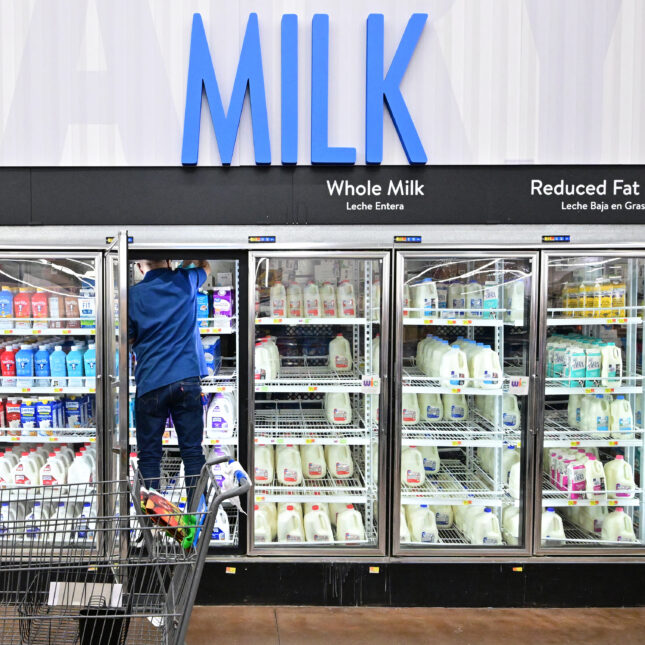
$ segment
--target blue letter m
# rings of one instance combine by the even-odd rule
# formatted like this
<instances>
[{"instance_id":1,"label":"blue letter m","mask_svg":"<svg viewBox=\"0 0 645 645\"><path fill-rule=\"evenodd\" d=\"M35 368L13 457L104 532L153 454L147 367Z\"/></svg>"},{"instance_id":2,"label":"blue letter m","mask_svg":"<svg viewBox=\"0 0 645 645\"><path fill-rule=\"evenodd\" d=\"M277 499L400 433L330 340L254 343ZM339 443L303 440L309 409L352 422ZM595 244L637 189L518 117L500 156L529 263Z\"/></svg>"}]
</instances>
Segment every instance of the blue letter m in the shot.
<instances>
[{"instance_id":1,"label":"blue letter m","mask_svg":"<svg viewBox=\"0 0 645 645\"><path fill-rule=\"evenodd\" d=\"M270 140L257 14L251 12L249 16L227 115L224 110L201 16L197 12L193 18L186 97L182 152L182 165L196 165L198 161L202 90L205 90L222 164L230 165L233 154L246 92L248 86L250 100L255 158L257 164L271 164Z\"/></svg>"}]
</instances>

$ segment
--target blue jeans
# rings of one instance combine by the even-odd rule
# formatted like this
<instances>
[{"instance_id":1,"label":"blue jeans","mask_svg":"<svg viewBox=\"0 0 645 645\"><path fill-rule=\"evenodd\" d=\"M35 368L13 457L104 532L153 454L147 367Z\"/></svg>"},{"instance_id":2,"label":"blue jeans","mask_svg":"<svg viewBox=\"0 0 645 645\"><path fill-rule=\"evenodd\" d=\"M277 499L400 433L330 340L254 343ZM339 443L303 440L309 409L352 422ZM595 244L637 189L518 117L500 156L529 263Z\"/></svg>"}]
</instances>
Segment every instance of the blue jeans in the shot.
<instances>
[{"instance_id":1,"label":"blue jeans","mask_svg":"<svg viewBox=\"0 0 645 645\"><path fill-rule=\"evenodd\" d=\"M162 456L162 441L166 420L171 414L177 434L179 449L184 465L189 508L193 489L205 461L202 447L203 433L203 410L200 380L197 376L181 380L146 393L135 399L136 435L137 439L138 467L146 487L159 490L160 468Z\"/></svg>"}]
</instances>

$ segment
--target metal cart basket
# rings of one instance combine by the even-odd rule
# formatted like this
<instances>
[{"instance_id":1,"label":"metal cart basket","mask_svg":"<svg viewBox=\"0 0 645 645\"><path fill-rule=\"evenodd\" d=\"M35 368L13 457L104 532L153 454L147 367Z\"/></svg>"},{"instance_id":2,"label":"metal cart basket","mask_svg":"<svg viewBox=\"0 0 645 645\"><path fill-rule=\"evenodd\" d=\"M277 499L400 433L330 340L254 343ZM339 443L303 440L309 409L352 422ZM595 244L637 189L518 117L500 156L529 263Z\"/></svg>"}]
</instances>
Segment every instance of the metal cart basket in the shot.
<instances>
[{"instance_id":1,"label":"metal cart basket","mask_svg":"<svg viewBox=\"0 0 645 645\"><path fill-rule=\"evenodd\" d=\"M221 456L207 461L199 477L185 478L178 472L164 472L160 487L164 497L174 502L179 509L143 511L138 472L131 481L105 481L88 484L8 488L0 490L0 643L4 645L104 645L183 644L218 510L223 501L246 493L251 487L242 471L235 472L235 486L222 493L210 467L227 459Z\"/></svg>"}]
</instances>

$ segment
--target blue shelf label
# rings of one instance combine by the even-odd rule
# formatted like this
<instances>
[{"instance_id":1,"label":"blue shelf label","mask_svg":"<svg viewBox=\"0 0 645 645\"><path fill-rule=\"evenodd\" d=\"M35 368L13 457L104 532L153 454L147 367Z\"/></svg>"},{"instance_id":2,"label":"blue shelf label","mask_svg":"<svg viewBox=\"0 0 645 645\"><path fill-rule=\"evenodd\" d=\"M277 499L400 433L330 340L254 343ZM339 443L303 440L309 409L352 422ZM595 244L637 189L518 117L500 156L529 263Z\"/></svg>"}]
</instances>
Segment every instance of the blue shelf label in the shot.
<instances>
[{"instance_id":1,"label":"blue shelf label","mask_svg":"<svg viewBox=\"0 0 645 645\"><path fill-rule=\"evenodd\" d=\"M251 243L276 243L276 236L249 236L248 240L250 244Z\"/></svg>"},{"instance_id":2,"label":"blue shelf label","mask_svg":"<svg viewBox=\"0 0 645 645\"><path fill-rule=\"evenodd\" d=\"M543 235L542 238L542 243L566 243L570 242L570 235L559 235L555 236Z\"/></svg>"},{"instance_id":3,"label":"blue shelf label","mask_svg":"<svg viewBox=\"0 0 645 645\"><path fill-rule=\"evenodd\" d=\"M422 236L402 236L396 235L398 236L394 236L394 243L422 243Z\"/></svg>"}]
</instances>

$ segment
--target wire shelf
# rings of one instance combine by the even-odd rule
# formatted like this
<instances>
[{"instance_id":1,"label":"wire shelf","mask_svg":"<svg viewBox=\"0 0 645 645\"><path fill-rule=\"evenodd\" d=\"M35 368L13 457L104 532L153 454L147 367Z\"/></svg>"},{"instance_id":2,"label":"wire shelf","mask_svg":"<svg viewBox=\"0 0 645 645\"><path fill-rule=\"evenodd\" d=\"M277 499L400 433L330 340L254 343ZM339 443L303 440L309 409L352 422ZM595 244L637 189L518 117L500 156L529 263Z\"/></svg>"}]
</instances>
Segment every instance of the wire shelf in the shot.
<instances>
[{"instance_id":1,"label":"wire shelf","mask_svg":"<svg viewBox=\"0 0 645 645\"><path fill-rule=\"evenodd\" d=\"M560 317L552 315L554 310L549 309L547 315L547 326L570 326L609 325L637 325L642 323L643 319L639 317L617 317L613 316L609 317L569 317Z\"/></svg>"},{"instance_id":2,"label":"wire shelf","mask_svg":"<svg viewBox=\"0 0 645 645\"><path fill-rule=\"evenodd\" d=\"M281 368L279 378L271 380L255 380L255 392L361 392L363 388L363 382L361 376L356 367L348 372L338 372L327 366L316 366L308 365L303 361L304 365L295 367L291 366Z\"/></svg>"},{"instance_id":3,"label":"wire shelf","mask_svg":"<svg viewBox=\"0 0 645 645\"><path fill-rule=\"evenodd\" d=\"M549 507L590 506L616 507L621 507L640 506L640 500L642 491L638 487L634 491L634 497L630 498L607 499L589 497L589 498L570 499L570 495L568 491L562 491L556 488L551 481L548 473L542 473L542 507ZM577 491L582 495L587 495L587 490ZM592 495L593 491L588 491Z\"/></svg>"},{"instance_id":4,"label":"wire shelf","mask_svg":"<svg viewBox=\"0 0 645 645\"><path fill-rule=\"evenodd\" d=\"M216 335L232 334L236 332L236 316L230 317L204 318L198 318L200 334L205 335L215 334ZM205 326L201 326L203 322Z\"/></svg>"},{"instance_id":5,"label":"wire shelf","mask_svg":"<svg viewBox=\"0 0 645 645\"><path fill-rule=\"evenodd\" d=\"M94 394L96 391L96 383L94 378L78 377L79 383L73 381L71 385L67 378L59 378L43 377L33 378L33 383L29 385L22 385L19 377L16 383L16 377L2 377L0 380L0 394L23 394L42 395L65 394Z\"/></svg>"},{"instance_id":6,"label":"wire shelf","mask_svg":"<svg viewBox=\"0 0 645 645\"><path fill-rule=\"evenodd\" d=\"M446 317L438 313L433 316L416 316L411 312L420 312L420 309L413 309L403 308L403 324L406 326L448 326L489 327L498 327L504 325L503 321L498 319L477 317Z\"/></svg>"},{"instance_id":7,"label":"wire shelf","mask_svg":"<svg viewBox=\"0 0 645 645\"><path fill-rule=\"evenodd\" d=\"M309 317L301 318L279 317L259 317L255 318L255 325L285 325L289 326L332 325L364 325L368 322L366 318L362 317L339 317L328 317Z\"/></svg>"},{"instance_id":8,"label":"wire shelf","mask_svg":"<svg viewBox=\"0 0 645 645\"><path fill-rule=\"evenodd\" d=\"M602 539L600 535L589 532L568 520L563 517L563 526L565 534L564 544L556 545L557 546L563 546L573 544L579 545L610 546L619 546L623 547L630 544L640 544L640 541L630 543L622 541L612 541ZM549 546L554 543L547 541L543 541L542 546Z\"/></svg>"},{"instance_id":9,"label":"wire shelf","mask_svg":"<svg viewBox=\"0 0 645 645\"><path fill-rule=\"evenodd\" d=\"M634 429L632 438L611 437L609 433L595 433L571 428L568 423L568 411L550 410L545 413L544 424L544 447L618 447L641 446L643 441L643 429Z\"/></svg>"},{"instance_id":10,"label":"wire shelf","mask_svg":"<svg viewBox=\"0 0 645 645\"><path fill-rule=\"evenodd\" d=\"M202 378L202 390L204 393L231 392L235 390L237 383L237 371L236 367L222 366L218 374Z\"/></svg>"},{"instance_id":11,"label":"wire shelf","mask_svg":"<svg viewBox=\"0 0 645 645\"><path fill-rule=\"evenodd\" d=\"M337 534L334 526L332 529L335 539L328 541L309 541L305 540L300 542L278 542L277 540L270 542L255 542L255 545L262 548L268 547L278 550L281 548L298 548L315 547L318 549L326 547L335 547L358 546L373 545L377 543L377 531L375 526L369 526L365 528L365 539L361 540L352 540L351 542L337 539Z\"/></svg>"},{"instance_id":12,"label":"wire shelf","mask_svg":"<svg viewBox=\"0 0 645 645\"><path fill-rule=\"evenodd\" d=\"M619 394L642 393L644 385L643 381L645 377L641 375L631 375L629 376L623 376L620 385L614 384L588 386L570 386L571 379L556 377L547 377L545 380L545 395L594 394Z\"/></svg>"},{"instance_id":13,"label":"wire shelf","mask_svg":"<svg viewBox=\"0 0 645 645\"><path fill-rule=\"evenodd\" d=\"M484 388L474 387L475 378L459 379L460 383L446 386L441 383L443 379L436 377L431 377L427 375L415 366L403 366L402 379L402 388L403 392L452 393L456 393L478 395L501 396L504 392L504 387L508 388L509 377L503 377L498 380L497 387L493 388Z\"/></svg>"},{"instance_id":14,"label":"wire shelf","mask_svg":"<svg viewBox=\"0 0 645 645\"><path fill-rule=\"evenodd\" d=\"M32 431L38 434L16 436L5 434L0 434L0 443L13 443L17 444L28 443L71 443L96 442L96 428L92 427L84 427L82 428L66 428L36 429ZM7 429L1 428L0 433Z\"/></svg>"},{"instance_id":15,"label":"wire shelf","mask_svg":"<svg viewBox=\"0 0 645 645\"><path fill-rule=\"evenodd\" d=\"M402 444L408 446L468 446L501 447L506 437L504 430L495 428L487 419L473 412L467 421L443 421L435 423L425 422L412 425L403 425L402 430Z\"/></svg>"}]
</instances>

